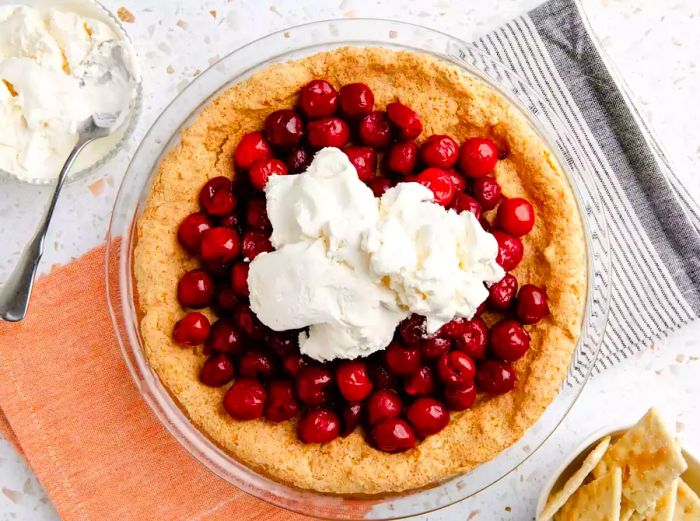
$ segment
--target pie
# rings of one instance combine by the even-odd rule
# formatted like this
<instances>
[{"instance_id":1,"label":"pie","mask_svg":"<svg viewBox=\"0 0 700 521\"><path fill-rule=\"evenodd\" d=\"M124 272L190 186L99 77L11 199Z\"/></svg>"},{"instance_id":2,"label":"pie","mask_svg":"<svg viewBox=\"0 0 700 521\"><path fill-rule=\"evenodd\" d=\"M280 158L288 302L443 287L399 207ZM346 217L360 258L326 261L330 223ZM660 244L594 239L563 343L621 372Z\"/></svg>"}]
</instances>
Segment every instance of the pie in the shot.
<instances>
[{"instance_id":1,"label":"pie","mask_svg":"<svg viewBox=\"0 0 700 521\"><path fill-rule=\"evenodd\" d=\"M585 301L587 255L581 216L571 187L551 151L519 111L493 89L448 63L424 54L383 49L345 47L284 63L275 63L229 88L206 106L162 160L138 221L134 263L138 316L145 355L165 387L193 424L219 447L250 468L290 486L327 493L350 495L395 493L433 485L486 463L520 439L555 397L565 377L580 333ZM251 257L272 249L265 231L264 199L252 194L274 174L292 174L304 169L312 153L297 147L282 159L272 158L264 138L282 147L299 143L295 135L303 125L311 148L346 145L350 139L382 151L384 161L355 148L345 149L357 172L378 195L416 166L415 153L429 168L409 178L433 189L436 204L449 204L457 211L479 212L482 223L498 237L500 261L510 274L493 286L481 321L491 329L490 359L471 351L470 336L447 354L456 337L422 346L423 365L413 367L409 348L392 347L365 362L306 366L296 383L278 381L265 387L254 378L234 378L234 365L241 375L265 378L276 371L295 376L305 362L298 354L281 357L256 349L241 354L239 336L262 340L277 354L294 350L297 332L266 335L250 308L239 302L246 290L247 264L227 254ZM365 400L352 411L353 401L337 411L313 408L329 401L323 379L336 372L360 378L353 390L339 384L342 395ZM391 415L393 391L387 391L386 363L400 374L406 368L399 393L408 409L401 419L378 418ZM400 325L397 335L407 342L421 324L415 315ZM322 104L327 93L352 84L330 108ZM449 391L425 391L429 379L439 377ZM442 185L447 171L457 191L472 190L474 197L452 193L452 186ZM330 110L351 123L315 119ZM384 128L400 138L395 144L385 142ZM373 93L373 104L365 108L364 87ZM425 362L429 348L436 351L437 361ZM384 393L369 406L368 392ZM393 172L387 177L373 177L375 170ZM319 98L302 100L308 90ZM305 116L295 120L294 107Z\"/></svg>"}]
</instances>

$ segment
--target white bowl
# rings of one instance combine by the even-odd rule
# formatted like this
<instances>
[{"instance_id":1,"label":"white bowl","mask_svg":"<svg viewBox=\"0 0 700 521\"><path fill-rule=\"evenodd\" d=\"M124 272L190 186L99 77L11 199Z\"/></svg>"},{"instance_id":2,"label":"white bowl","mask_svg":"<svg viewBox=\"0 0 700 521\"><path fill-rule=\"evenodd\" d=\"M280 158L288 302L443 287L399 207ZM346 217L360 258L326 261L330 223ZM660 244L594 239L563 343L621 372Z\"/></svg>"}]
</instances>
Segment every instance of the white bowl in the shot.
<instances>
[{"instance_id":1,"label":"white bowl","mask_svg":"<svg viewBox=\"0 0 700 521\"><path fill-rule=\"evenodd\" d=\"M118 18L109 10L96 0L23 0L21 4L41 9L57 8L93 18L109 25L119 36L121 41L125 42L133 56L137 74L137 82L136 91L130 112L121 127L108 136L97 140L87 145L77 158L65 181L69 183L86 177L114 156L121 148L133 131L141 108L142 86L137 53L132 41ZM15 175L0 168L0 180L5 179L21 183L38 184L52 184L56 179L20 179Z\"/></svg>"},{"instance_id":2,"label":"white bowl","mask_svg":"<svg viewBox=\"0 0 700 521\"><path fill-rule=\"evenodd\" d=\"M544 486L539 497L536 510L536 517L538 521L551 494L561 489L564 484L581 466L584 459L603 437L610 435L612 443L634 425L623 425L625 426L606 427L594 432L583 441L556 470ZM700 461L683 449L682 453L688 467L681 477L694 491L700 495Z\"/></svg>"}]
</instances>

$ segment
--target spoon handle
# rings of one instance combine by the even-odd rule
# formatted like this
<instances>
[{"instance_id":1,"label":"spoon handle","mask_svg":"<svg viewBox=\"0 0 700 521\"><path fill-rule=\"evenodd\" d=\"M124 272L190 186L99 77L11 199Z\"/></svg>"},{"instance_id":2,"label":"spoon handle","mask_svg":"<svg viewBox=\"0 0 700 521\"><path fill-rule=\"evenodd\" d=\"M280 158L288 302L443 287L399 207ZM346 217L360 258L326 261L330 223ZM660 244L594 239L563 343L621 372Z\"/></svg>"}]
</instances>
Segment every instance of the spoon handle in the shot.
<instances>
[{"instance_id":1,"label":"spoon handle","mask_svg":"<svg viewBox=\"0 0 700 521\"><path fill-rule=\"evenodd\" d=\"M35 276L44 248L45 237L61 190L68 172L79 153L92 139L86 139L81 136L62 167L49 204L45 212L37 231L29 243L24 249L14 270L0 291L0 316L2 320L13 322L20 321L25 317Z\"/></svg>"}]
</instances>

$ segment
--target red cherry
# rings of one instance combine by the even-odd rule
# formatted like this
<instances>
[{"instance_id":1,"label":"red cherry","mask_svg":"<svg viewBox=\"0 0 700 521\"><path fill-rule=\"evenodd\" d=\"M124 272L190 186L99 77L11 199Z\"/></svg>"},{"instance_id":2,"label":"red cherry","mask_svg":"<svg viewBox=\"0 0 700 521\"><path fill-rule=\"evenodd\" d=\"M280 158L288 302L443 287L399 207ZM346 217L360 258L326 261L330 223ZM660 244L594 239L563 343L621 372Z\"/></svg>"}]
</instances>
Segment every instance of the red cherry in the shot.
<instances>
[{"instance_id":1,"label":"red cherry","mask_svg":"<svg viewBox=\"0 0 700 521\"><path fill-rule=\"evenodd\" d=\"M264 386L258 381L251 379L244 378L236 380L232 387L228 390L223 399L223 405L228 414L237 420L250 420L259 418L262 416L266 398L266 392Z\"/></svg>"},{"instance_id":2,"label":"red cherry","mask_svg":"<svg viewBox=\"0 0 700 521\"><path fill-rule=\"evenodd\" d=\"M357 171L358 178L363 181L367 181L375 177L377 166L377 155L374 149L370 147L358 146L352 146L344 148L343 151Z\"/></svg>"},{"instance_id":3,"label":"red cherry","mask_svg":"<svg viewBox=\"0 0 700 521\"><path fill-rule=\"evenodd\" d=\"M292 377L297 377L297 376L303 368L308 366L309 364L308 360L300 354L293 354L286 356L283 360L283 368L286 374Z\"/></svg>"},{"instance_id":4,"label":"red cherry","mask_svg":"<svg viewBox=\"0 0 700 521\"><path fill-rule=\"evenodd\" d=\"M511 271L519 264L523 257L524 251L523 245L519 238L513 236L497 230L491 232L498 242L498 251L496 261L504 270Z\"/></svg>"},{"instance_id":5,"label":"red cherry","mask_svg":"<svg viewBox=\"0 0 700 521\"><path fill-rule=\"evenodd\" d=\"M405 393L411 396L423 396L433 394L435 390L435 377L432 368L429 366L423 366L415 373L404 378L403 383Z\"/></svg>"},{"instance_id":6,"label":"red cherry","mask_svg":"<svg viewBox=\"0 0 700 521\"><path fill-rule=\"evenodd\" d=\"M452 351L440 357L437 364L438 374L447 387L464 387L473 382L476 370L476 367L473 360L463 352L459 351Z\"/></svg>"},{"instance_id":7,"label":"red cherry","mask_svg":"<svg viewBox=\"0 0 700 521\"><path fill-rule=\"evenodd\" d=\"M296 386L297 393L300 399L308 406L319 406L329 401L333 382L333 376L330 371L322 367L312 365L307 367L302 368L297 375Z\"/></svg>"},{"instance_id":8,"label":"red cherry","mask_svg":"<svg viewBox=\"0 0 700 521\"><path fill-rule=\"evenodd\" d=\"M483 210L487 211L496 207L502 196L501 193L501 188L494 178L490 177L480 177L473 180L472 189L473 196L479 203Z\"/></svg>"},{"instance_id":9,"label":"red cherry","mask_svg":"<svg viewBox=\"0 0 700 521\"><path fill-rule=\"evenodd\" d=\"M419 346L424 339L428 336L426 331L425 318L419 315L414 314L402 321L397 328L400 336L404 343L409 346Z\"/></svg>"},{"instance_id":10,"label":"red cherry","mask_svg":"<svg viewBox=\"0 0 700 521\"><path fill-rule=\"evenodd\" d=\"M210 330L210 323L207 317L201 313L197 312L190 312L175 324L173 332L173 338L178 344L186 346L194 346L202 344L208 337Z\"/></svg>"},{"instance_id":11,"label":"red cherry","mask_svg":"<svg viewBox=\"0 0 700 521\"><path fill-rule=\"evenodd\" d=\"M455 344L457 349L465 353L475 360L481 359L485 357L489 338L489 333L487 325L481 318L477 316L465 323L463 332L455 340Z\"/></svg>"},{"instance_id":12,"label":"red cherry","mask_svg":"<svg viewBox=\"0 0 700 521\"><path fill-rule=\"evenodd\" d=\"M422 124L417 113L402 103L397 102L386 105L386 112L389 119L398 129L400 138L406 140L411 140L416 138L422 131Z\"/></svg>"},{"instance_id":13,"label":"red cherry","mask_svg":"<svg viewBox=\"0 0 700 521\"><path fill-rule=\"evenodd\" d=\"M414 170L417 163L418 147L414 141L403 141L393 144L387 153L386 162L387 168L392 172L402 175L408 174Z\"/></svg>"},{"instance_id":14,"label":"red cherry","mask_svg":"<svg viewBox=\"0 0 700 521\"><path fill-rule=\"evenodd\" d=\"M418 434L425 437L434 434L442 430L449 422L449 414L445 406L437 400L427 397L419 398L408 407L406 415L408 420Z\"/></svg>"},{"instance_id":15,"label":"red cherry","mask_svg":"<svg viewBox=\"0 0 700 521\"><path fill-rule=\"evenodd\" d=\"M455 210L457 213L470 212L474 215L477 220L480 220L482 216L482 209L479 203L473 198L467 194L461 193L456 196L452 201L450 205L450 208Z\"/></svg>"},{"instance_id":16,"label":"red cherry","mask_svg":"<svg viewBox=\"0 0 700 521\"><path fill-rule=\"evenodd\" d=\"M437 334L440 336L445 337L449 339L455 339L457 338L467 331L468 327L467 325L469 321L463 317L457 317L445 324L440 328Z\"/></svg>"},{"instance_id":17,"label":"red cherry","mask_svg":"<svg viewBox=\"0 0 700 521\"><path fill-rule=\"evenodd\" d=\"M201 258L201 265L204 270L208 272L211 276L223 279L228 275L231 266L231 262L227 262L209 261Z\"/></svg>"},{"instance_id":18,"label":"red cherry","mask_svg":"<svg viewBox=\"0 0 700 521\"><path fill-rule=\"evenodd\" d=\"M263 325L248 305L239 305L234 311L233 316L233 320L237 328L247 336L254 340L263 340L266 332Z\"/></svg>"},{"instance_id":19,"label":"red cherry","mask_svg":"<svg viewBox=\"0 0 700 521\"><path fill-rule=\"evenodd\" d=\"M303 114L308 118L319 118L334 115L337 109L338 99L338 93L332 85L328 81L316 79L310 82L301 89L299 94L298 105Z\"/></svg>"},{"instance_id":20,"label":"red cherry","mask_svg":"<svg viewBox=\"0 0 700 521\"><path fill-rule=\"evenodd\" d=\"M521 358L525 353L529 347L530 341L530 336L518 322L509 319L505 319L493 325L490 332L490 344L491 352L498 358L505 361L512 362Z\"/></svg>"},{"instance_id":21,"label":"red cherry","mask_svg":"<svg viewBox=\"0 0 700 521\"><path fill-rule=\"evenodd\" d=\"M463 174L469 177L482 177L492 172L496 165L498 158L498 150L495 144L489 139L474 137L466 140L461 147L459 153L459 167Z\"/></svg>"},{"instance_id":22,"label":"red cherry","mask_svg":"<svg viewBox=\"0 0 700 521\"><path fill-rule=\"evenodd\" d=\"M339 365L336 371L336 379L338 387L345 400L350 402L363 400L373 391L373 385L369 377L365 363L358 360L344 361Z\"/></svg>"},{"instance_id":23,"label":"red cherry","mask_svg":"<svg viewBox=\"0 0 700 521\"><path fill-rule=\"evenodd\" d=\"M434 193L434 202L443 206L448 206L455 194L455 187L448 172L439 168L430 167L423 171L415 177L415 181L429 188Z\"/></svg>"},{"instance_id":24,"label":"red cherry","mask_svg":"<svg viewBox=\"0 0 700 521\"><path fill-rule=\"evenodd\" d=\"M208 306L214 296L215 286L212 277L204 271L199 269L195 269L188 272L183 275L178 284L177 291L177 297L181 306L198 309Z\"/></svg>"},{"instance_id":25,"label":"red cherry","mask_svg":"<svg viewBox=\"0 0 700 521\"><path fill-rule=\"evenodd\" d=\"M421 347L421 354L423 359L428 360L436 359L449 351L452 344L449 338L433 337L423 340Z\"/></svg>"},{"instance_id":26,"label":"red cherry","mask_svg":"<svg viewBox=\"0 0 700 521\"><path fill-rule=\"evenodd\" d=\"M335 117L329 117L307 122L308 143L314 149L320 149L326 147L333 147L342 148L350 141L350 129L347 123L342 119Z\"/></svg>"},{"instance_id":27,"label":"red cherry","mask_svg":"<svg viewBox=\"0 0 700 521\"><path fill-rule=\"evenodd\" d=\"M546 293L543 289L531 284L527 284L522 286L518 294L516 312L518 319L524 324L534 324L546 316L549 312Z\"/></svg>"},{"instance_id":28,"label":"red cherry","mask_svg":"<svg viewBox=\"0 0 700 521\"><path fill-rule=\"evenodd\" d=\"M246 222L253 228L269 232L272 228L270 221L267 214L265 199L260 199L256 198L249 201L246 210Z\"/></svg>"},{"instance_id":29,"label":"red cherry","mask_svg":"<svg viewBox=\"0 0 700 521\"><path fill-rule=\"evenodd\" d=\"M236 147L234 154L234 161L237 167L247 171L257 160L272 157L272 150L269 144L266 140L261 132L256 131L244 135Z\"/></svg>"},{"instance_id":30,"label":"red cherry","mask_svg":"<svg viewBox=\"0 0 700 521\"><path fill-rule=\"evenodd\" d=\"M496 220L498 227L507 233L518 237L529 233L533 228L535 219L534 210L531 204L526 200L522 198L511 198L503 200L498 208L497 213Z\"/></svg>"},{"instance_id":31,"label":"red cherry","mask_svg":"<svg viewBox=\"0 0 700 521\"><path fill-rule=\"evenodd\" d=\"M416 348L405 348L396 343L392 343L385 349L385 362L388 369L394 374L400 376L409 375L415 373L420 367L421 362L420 355L420 351Z\"/></svg>"},{"instance_id":32,"label":"red cherry","mask_svg":"<svg viewBox=\"0 0 700 521\"><path fill-rule=\"evenodd\" d=\"M285 175L288 173L286 164L281 160L273 158L264 158L259 160L258 160L250 167L249 174L249 179L252 186L259 190L264 190L270 176L275 175Z\"/></svg>"},{"instance_id":33,"label":"red cherry","mask_svg":"<svg viewBox=\"0 0 700 521\"><path fill-rule=\"evenodd\" d=\"M249 264L239 261L234 264L231 270L231 286L235 294L244 297L249 296L248 280Z\"/></svg>"},{"instance_id":34,"label":"red cherry","mask_svg":"<svg viewBox=\"0 0 700 521\"><path fill-rule=\"evenodd\" d=\"M372 430L372 437L377 447L384 452L394 453L403 452L415 447L416 443L416 438L413 430L407 422L401 419L395 418L387 418L376 424Z\"/></svg>"},{"instance_id":35,"label":"red cherry","mask_svg":"<svg viewBox=\"0 0 700 521\"><path fill-rule=\"evenodd\" d=\"M358 132L361 143L379 149L386 147L390 144L392 137L391 126L388 118L385 112L374 111L363 117L358 126Z\"/></svg>"},{"instance_id":36,"label":"red cherry","mask_svg":"<svg viewBox=\"0 0 700 521\"><path fill-rule=\"evenodd\" d=\"M298 174L306 171L314 156L304 148L294 148L287 157L286 162L289 174Z\"/></svg>"},{"instance_id":37,"label":"red cherry","mask_svg":"<svg viewBox=\"0 0 700 521\"><path fill-rule=\"evenodd\" d=\"M516 374L515 370L510 363L494 360L485 360L478 365L477 369L476 380L477 388L482 391L495 395L503 394L508 392L514 388L516 381Z\"/></svg>"},{"instance_id":38,"label":"red cherry","mask_svg":"<svg viewBox=\"0 0 700 521\"><path fill-rule=\"evenodd\" d=\"M374 392L369 398L366 403L367 421L371 426L383 419L397 417L401 415L403 405L400 397L394 390L384 389Z\"/></svg>"},{"instance_id":39,"label":"red cherry","mask_svg":"<svg viewBox=\"0 0 700 521\"><path fill-rule=\"evenodd\" d=\"M180 243L185 249L192 253L198 252L203 234L212 227L211 220L203 213L198 212L188 215L181 223L178 229L177 236Z\"/></svg>"},{"instance_id":40,"label":"red cherry","mask_svg":"<svg viewBox=\"0 0 700 521\"><path fill-rule=\"evenodd\" d=\"M368 370L375 389L384 389L395 388L397 383L396 379L387 369L382 363L373 362L368 365Z\"/></svg>"},{"instance_id":41,"label":"red cherry","mask_svg":"<svg viewBox=\"0 0 700 521\"><path fill-rule=\"evenodd\" d=\"M225 264L234 260L238 255L240 251L240 240L236 231L230 228L224 227L216 227L204 232L200 246L200 254L203 260L217 264Z\"/></svg>"},{"instance_id":42,"label":"red cherry","mask_svg":"<svg viewBox=\"0 0 700 521\"><path fill-rule=\"evenodd\" d=\"M448 168L454 165L457 161L459 153L459 145L455 140L448 136L444 135L433 135L426 140L421 146L420 151L420 157L424 164L433 167Z\"/></svg>"},{"instance_id":43,"label":"red cherry","mask_svg":"<svg viewBox=\"0 0 700 521\"><path fill-rule=\"evenodd\" d=\"M314 443L327 443L338 437L340 430L340 421L336 413L329 409L320 408L311 410L304 414L301 418L297 426L297 432L300 439L305 443L313 444Z\"/></svg>"},{"instance_id":44,"label":"red cherry","mask_svg":"<svg viewBox=\"0 0 700 521\"><path fill-rule=\"evenodd\" d=\"M446 169L446 170L455 188L455 193L460 194L464 192L466 188L466 181L464 177L458 172L453 168Z\"/></svg>"},{"instance_id":45,"label":"red cherry","mask_svg":"<svg viewBox=\"0 0 700 521\"><path fill-rule=\"evenodd\" d=\"M273 112L268 115L265 121L265 135L269 143L274 146L285 149L293 147L299 144L303 136L303 122L300 116L293 110L284 109Z\"/></svg>"},{"instance_id":46,"label":"red cherry","mask_svg":"<svg viewBox=\"0 0 700 521\"><path fill-rule=\"evenodd\" d=\"M392 183L388 178L384 177L375 177L366 181L367 186L371 189L375 197L381 197L386 191L392 187Z\"/></svg>"},{"instance_id":47,"label":"red cherry","mask_svg":"<svg viewBox=\"0 0 700 521\"><path fill-rule=\"evenodd\" d=\"M265 342L270 349L280 357L285 357L289 355L298 354L299 349L298 338L298 333L295 331L284 331L280 332L270 331L265 336Z\"/></svg>"},{"instance_id":48,"label":"red cherry","mask_svg":"<svg viewBox=\"0 0 700 521\"><path fill-rule=\"evenodd\" d=\"M243 340L242 336L236 328L233 323L228 320L220 319L212 324L210 334L205 345L208 351L214 351L236 355L243 349Z\"/></svg>"},{"instance_id":49,"label":"red cherry","mask_svg":"<svg viewBox=\"0 0 700 521\"><path fill-rule=\"evenodd\" d=\"M262 380L268 379L276 373L276 362L272 354L260 350L252 349L247 351L240 356L238 362L240 377L258 378Z\"/></svg>"},{"instance_id":50,"label":"red cherry","mask_svg":"<svg viewBox=\"0 0 700 521\"><path fill-rule=\"evenodd\" d=\"M228 286L218 285L215 300L215 304L218 312L223 311L232 311L238 304L238 299L232 288Z\"/></svg>"},{"instance_id":51,"label":"red cherry","mask_svg":"<svg viewBox=\"0 0 700 521\"><path fill-rule=\"evenodd\" d=\"M513 302L518 289L518 281L512 274L506 273L504 277L499 281L493 284L489 288L489 295L488 302L491 307L498 310L505 310L509 308Z\"/></svg>"},{"instance_id":52,"label":"red cherry","mask_svg":"<svg viewBox=\"0 0 700 521\"><path fill-rule=\"evenodd\" d=\"M445 398L448 408L455 411L460 411L468 409L473 406L477 395L476 386L472 383L466 387L460 388L448 387L445 391Z\"/></svg>"},{"instance_id":53,"label":"red cherry","mask_svg":"<svg viewBox=\"0 0 700 521\"><path fill-rule=\"evenodd\" d=\"M267 394L267 399L264 410L264 415L267 420L277 423L288 420L295 417L299 410L299 405L295 397L293 385L289 380L277 380L269 383Z\"/></svg>"},{"instance_id":54,"label":"red cherry","mask_svg":"<svg viewBox=\"0 0 700 521\"><path fill-rule=\"evenodd\" d=\"M232 213L236 206L236 200L232 192L232 183L230 179L222 176L218 176L211 179L204 185L199 194L199 202L202 207L209 215L218 216L224 216Z\"/></svg>"},{"instance_id":55,"label":"red cherry","mask_svg":"<svg viewBox=\"0 0 700 521\"><path fill-rule=\"evenodd\" d=\"M225 385L233 379L234 375L234 366L228 355L217 353L210 356L205 362L200 371L199 378L200 382L211 387L219 387Z\"/></svg>"},{"instance_id":56,"label":"red cherry","mask_svg":"<svg viewBox=\"0 0 700 521\"><path fill-rule=\"evenodd\" d=\"M219 221L219 226L230 228L234 229L237 233L240 233L240 227L238 215L233 214L222 217Z\"/></svg>"},{"instance_id":57,"label":"red cherry","mask_svg":"<svg viewBox=\"0 0 700 521\"><path fill-rule=\"evenodd\" d=\"M360 402L355 402L353 403L349 403L344 406L341 413L342 421L342 428L340 434L341 437L346 437L352 433L356 428L359 425L363 409L363 404Z\"/></svg>"},{"instance_id":58,"label":"red cherry","mask_svg":"<svg viewBox=\"0 0 700 521\"><path fill-rule=\"evenodd\" d=\"M365 115L371 112L374 105L374 96L370 88L365 83L353 83L342 86L339 92L339 100L341 109L344 114L353 118Z\"/></svg>"},{"instance_id":59,"label":"red cherry","mask_svg":"<svg viewBox=\"0 0 700 521\"><path fill-rule=\"evenodd\" d=\"M273 250L269 237L265 233L255 230L248 230L243 235L241 249L244 257L251 261L259 254L265 252L269 252Z\"/></svg>"}]
</instances>

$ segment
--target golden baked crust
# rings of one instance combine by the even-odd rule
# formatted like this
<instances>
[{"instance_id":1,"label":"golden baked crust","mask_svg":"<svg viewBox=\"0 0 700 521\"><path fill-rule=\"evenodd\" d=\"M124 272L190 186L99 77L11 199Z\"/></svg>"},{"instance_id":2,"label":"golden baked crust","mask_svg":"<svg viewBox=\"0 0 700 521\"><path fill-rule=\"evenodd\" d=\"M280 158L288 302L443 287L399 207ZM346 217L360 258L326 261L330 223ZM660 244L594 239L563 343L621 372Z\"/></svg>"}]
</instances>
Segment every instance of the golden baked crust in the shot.
<instances>
[{"instance_id":1,"label":"golden baked crust","mask_svg":"<svg viewBox=\"0 0 700 521\"><path fill-rule=\"evenodd\" d=\"M555 396L565 376L580 330L585 292L585 249L582 225L573 194L550 152L515 108L482 82L470 79L452 65L426 55L375 48L342 48L286 63L278 63L231 87L206 107L162 161L138 225L134 264L144 348L151 365L193 423L217 444L240 461L277 480L301 488L340 494L373 494L402 491L429 485L466 471L490 459L517 441L542 413ZM551 315L529 329L533 340L526 356L517 362L518 382L515 390L503 396L480 399L471 410L453 414L448 426L407 453L389 454L371 448L358 432L324 445L306 445L297 440L294 421L273 424L262 421L239 422L228 417L221 404L225 389L208 388L198 382L198 372L205 358L200 350L183 349L171 341L172 326L184 314L176 299L176 285L180 275L197 264L176 241L177 224L197 207L197 193L206 179L219 175L231 176L233 150L243 134L261 128L265 117L272 111L293 106L299 88L313 78L325 78L336 86L361 81L372 87L378 108L399 99L420 113L424 127L422 137L446 133L461 141L472 135L489 136L510 154L497 165L496 176L506 196L524 196L533 204L537 217L534 230L524 238L525 258L514 272L519 280L547 287Z\"/></svg>"}]
</instances>

